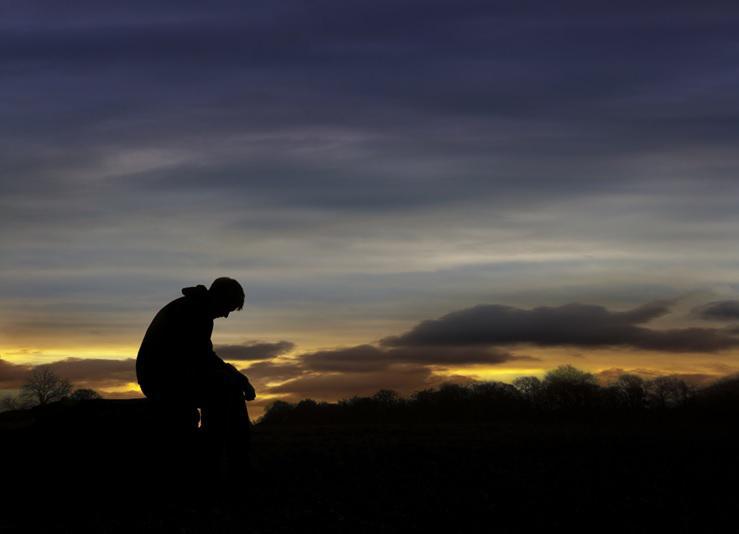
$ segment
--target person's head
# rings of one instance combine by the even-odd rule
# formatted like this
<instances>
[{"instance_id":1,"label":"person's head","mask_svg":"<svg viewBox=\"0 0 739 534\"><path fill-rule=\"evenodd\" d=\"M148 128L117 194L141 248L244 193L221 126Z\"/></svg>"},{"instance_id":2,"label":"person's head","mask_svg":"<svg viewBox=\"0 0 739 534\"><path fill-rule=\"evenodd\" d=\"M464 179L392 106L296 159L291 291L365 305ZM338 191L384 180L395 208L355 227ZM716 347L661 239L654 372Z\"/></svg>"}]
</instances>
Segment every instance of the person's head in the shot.
<instances>
[{"instance_id":1,"label":"person's head","mask_svg":"<svg viewBox=\"0 0 739 534\"><path fill-rule=\"evenodd\" d=\"M222 317L227 317L231 311L243 309L245 296L243 288L236 280L225 277L221 277L213 281L208 291L211 299L211 310L213 318Z\"/></svg>"}]
</instances>

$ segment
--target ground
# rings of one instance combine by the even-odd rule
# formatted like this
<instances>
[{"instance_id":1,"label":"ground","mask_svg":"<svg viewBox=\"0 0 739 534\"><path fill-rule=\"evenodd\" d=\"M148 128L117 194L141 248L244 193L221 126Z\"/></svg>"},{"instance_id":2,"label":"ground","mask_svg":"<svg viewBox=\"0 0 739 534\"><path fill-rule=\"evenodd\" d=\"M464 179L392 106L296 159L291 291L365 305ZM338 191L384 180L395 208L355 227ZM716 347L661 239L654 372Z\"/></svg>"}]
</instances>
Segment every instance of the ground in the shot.
<instances>
[{"instance_id":1,"label":"ground","mask_svg":"<svg viewBox=\"0 0 739 534\"><path fill-rule=\"evenodd\" d=\"M99 480L72 481L79 498L56 499L60 492L31 495L25 502L26 515L5 518L4 530L22 532L41 521L48 531L103 532L420 532L434 528L453 532L483 528L500 532L550 531L641 532L699 532L730 518L738 496L737 430L719 418L650 417L637 420L602 421L594 420L503 421L497 424L280 426L256 426L253 433L253 474L227 491L210 480L200 481L191 488L181 487L183 495L170 499L163 493L147 492L142 478L120 470L126 467L125 450L98 461ZM53 517L34 515L33 510L54 510ZM135 456L135 442L125 445L129 453ZM50 444L49 461L64 461L53 454Z\"/></svg>"}]
</instances>

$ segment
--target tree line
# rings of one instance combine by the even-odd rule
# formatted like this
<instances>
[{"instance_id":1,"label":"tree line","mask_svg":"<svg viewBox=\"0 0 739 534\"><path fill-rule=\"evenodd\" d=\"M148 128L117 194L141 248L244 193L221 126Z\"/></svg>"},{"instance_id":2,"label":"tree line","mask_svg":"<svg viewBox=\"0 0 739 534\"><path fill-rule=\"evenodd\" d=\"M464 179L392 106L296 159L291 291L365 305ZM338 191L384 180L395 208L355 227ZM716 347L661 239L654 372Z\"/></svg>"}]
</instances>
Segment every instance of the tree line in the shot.
<instances>
[{"instance_id":1,"label":"tree line","mask_svg":"<svg viewBox=\"0 0 739 534\"><path fill-rule=\"evenodd\" d=\"M354 397L334 403L320 402L308 399L295 403L276 401L267 410L259 422L266 425L283 424L401 423L426 422L480 422L500 420L509 417L554 417L574 415L587 415L615 417L648 414L683 413L690 410L716 413L739 408L739 378L735 377L723 380L703 389L692 388L682 379L672 376L662 376L647 380L635 374L623 374L607 385L600 385L594 375L569 365L563 365L547 373L542 379L532 376L519 377L510 384L499 382L479 382L465 385L446 383L437 388L419 391L406 398L391 390L381 390L370 397Z\"/></svg>"},{"instance_id":2,"label":"tree line","mask_svg":"<svg viewBox=\"0 0 739 534\"><path fill-rule=\"evenodd\" d=\"M647 380L635 374L622 374L608 385L600 385L594 375L569 365L564 365L548 372L542 379L534 376L519 377L511 384L500 382L477 382L465 385L446 383L437 388L418 391L406 398L391 390L381 390L369 397L357 396L334 403L323 402L307 399L292 403L279 400L270 405L261 419L260 424L312 424L408 422L460 422L489 421L509 417L565 415L632 415L637 414L693 411L705 415L713 413L739 412L739 376L728 377L702 389L691 388L684 380L674 376L662 376ZM7 396L0 400L0 410L24 409L65 400L81 401L102 398L96 391L86 388L77 388L44 365L30 371L17 396Z\"/></svg>"}]
</instances>

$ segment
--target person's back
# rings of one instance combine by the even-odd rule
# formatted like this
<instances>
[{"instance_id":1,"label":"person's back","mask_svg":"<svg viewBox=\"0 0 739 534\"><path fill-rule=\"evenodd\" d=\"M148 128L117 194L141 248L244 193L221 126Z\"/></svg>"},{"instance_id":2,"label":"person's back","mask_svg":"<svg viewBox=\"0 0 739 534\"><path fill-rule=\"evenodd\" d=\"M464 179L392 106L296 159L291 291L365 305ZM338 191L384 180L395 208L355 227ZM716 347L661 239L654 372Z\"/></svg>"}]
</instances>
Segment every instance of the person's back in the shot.
<instances>
[{"instance_id":1,"label":"person's back","mask_svg":"<svg viewBox=\"0 0 739 534\"><path fill-rule=\"evenodd\" d=\"M213 352L210 339L213 328L213 319L208 312L208 291L202 284L195 287L184 288L182 292L184 296L170 302L157 313L147 330L138 353L136 364L137 378L142 390L147 397L154 400L190 400L196 405L201 390L207 377L222 369L225 364Z\"/></svg>"}]
</instances>

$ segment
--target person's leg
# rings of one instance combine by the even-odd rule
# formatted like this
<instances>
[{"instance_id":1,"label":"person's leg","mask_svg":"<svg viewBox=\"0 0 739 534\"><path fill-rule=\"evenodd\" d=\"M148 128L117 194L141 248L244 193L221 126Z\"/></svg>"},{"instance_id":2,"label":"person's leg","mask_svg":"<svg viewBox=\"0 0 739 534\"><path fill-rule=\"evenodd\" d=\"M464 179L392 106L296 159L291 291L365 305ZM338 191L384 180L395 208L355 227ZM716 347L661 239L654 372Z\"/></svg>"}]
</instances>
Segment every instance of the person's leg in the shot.
<instances>
[{"instance_id":1,"label":"person's leg","mask_svg":"<svg viewBox=\"0 0 739 534\"><path fill-rule=\"evenodd\" d=\"M193 471L197 468L193 464L195 441L195 433L197 429L198 415L197 411L188 400L177 397L162 397L152 402L153 422L153 441L150 445L155 453L151 455L152 462L149 475L157 482L152 486L163 493L163 497L170 496L174 499L178 499L188 492L189 482L193 476Z\"/></svg>"},{"instance_id":2,"label":"person's leg","mask_svg":"<svg viewBox=\"0 0 739 534\"><path fill-rule=\"evenodd\" d=\"M221 481L231 484L247 483L249 465L250 423L242 391L237 388L222 386L210 391L203 403L201 420L203 429L208 436L211 444L211 465L215 466Z\"/></svg>"}]
</instances>

